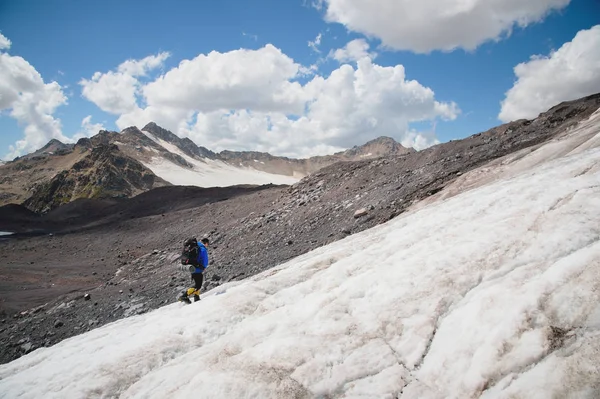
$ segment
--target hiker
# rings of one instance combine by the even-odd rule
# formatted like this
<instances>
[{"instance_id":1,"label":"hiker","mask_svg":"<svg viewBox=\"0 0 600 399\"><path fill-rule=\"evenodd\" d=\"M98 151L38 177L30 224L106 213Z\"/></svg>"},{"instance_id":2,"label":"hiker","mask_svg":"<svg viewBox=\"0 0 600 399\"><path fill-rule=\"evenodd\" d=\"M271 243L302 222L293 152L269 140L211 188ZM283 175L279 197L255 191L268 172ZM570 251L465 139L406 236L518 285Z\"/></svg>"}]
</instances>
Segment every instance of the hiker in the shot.
<instances>
[{"instance_id":1,"label":"hiker","mask_svg":"<svg viewBox=\"0 0 600 399\"><path fill-rule=\"evenodd\" d=\"M209 244L209 239L205 237L200 242L196 242L195 238L186 241L185 245L197 246L197 257L190 260L190 264L195 267L191 270L191 277L194 282L194 287L189 288L181 294L179 300L187 303L191 303L189 297L193 295L194 301L195 302L200 300L200 291L203 281L203 272L208 267L209 261L207 247Z\"/></svg>"}]
</instances>

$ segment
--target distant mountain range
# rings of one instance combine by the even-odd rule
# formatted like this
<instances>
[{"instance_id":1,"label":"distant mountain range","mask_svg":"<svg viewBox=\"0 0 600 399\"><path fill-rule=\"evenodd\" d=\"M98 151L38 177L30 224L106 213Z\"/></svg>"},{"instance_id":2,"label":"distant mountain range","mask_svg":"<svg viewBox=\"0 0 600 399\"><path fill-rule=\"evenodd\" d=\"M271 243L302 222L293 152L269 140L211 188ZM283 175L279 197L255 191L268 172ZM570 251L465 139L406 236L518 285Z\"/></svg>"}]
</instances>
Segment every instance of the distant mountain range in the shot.
<instances>
[{"instance_id":1,"label":"distant mountain range","mask_svg":"<svg viewBox=\"0 0 600 399\"><path fill-rule=\"evenodd\" d=\"M129 127L120 132L102 131L90 138L82 138L75 144L66 144L54 139L39 150L0 165L0 206L12 203L22 204L34 212L43 213L79 198L108 198L131 197L154 188L169 185L188 185L202 187L218 187L239 185L292 184L304 177L324 167L340 161L351 161L390 155L403 155L416 151L404 147L390 137L380 137L363 145L330 155L299 159L274 156L268 153L245 151L224 151L217 153L196 144L188 138L181 138L152 122L141 128Z\"/></svg>"}]
</instances>

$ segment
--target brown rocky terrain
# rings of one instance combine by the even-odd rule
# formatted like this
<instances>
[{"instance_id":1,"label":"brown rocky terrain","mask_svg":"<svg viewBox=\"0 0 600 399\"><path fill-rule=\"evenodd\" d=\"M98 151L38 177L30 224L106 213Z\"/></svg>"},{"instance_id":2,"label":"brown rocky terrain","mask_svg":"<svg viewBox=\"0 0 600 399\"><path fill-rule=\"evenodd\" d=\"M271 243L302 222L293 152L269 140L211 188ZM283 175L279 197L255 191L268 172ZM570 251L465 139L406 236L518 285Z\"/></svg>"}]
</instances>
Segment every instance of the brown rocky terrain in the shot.
<instances>
[{"instance_id":1,"label":"brown rocky terrain","mask_svg":"<svg viewBox=\"0 0 600 399\"><path fill-rule=\"evenodd\" d=\"M153 188L171 184L145 167L157 157L185 169L194 169L193 165L184 158L181 153L203 164L208 160L222 161L235 167L300 178L323 167L342 160L356 160L388 155L401 155L415 150L405 148L390 138L381 137L363 145L331 155L298 160L257 152L243 152L223 151L217 154L204 147L197 145L187 138L182 139L171 132L151 122L141 130L136 127L129 127L120 132L101 131L93 137L80 139L76 144L64 144L54 139L41 149L37 151L0 166L0 205L12 204L23 204L32 211L45 213L63 204L82 198L107 198L130 197ZM176 148L175 153L164 147Z\"/></svg>"},{"instance_id":2,"label":"brown rocky terrain","mask_svg":"<svg viewBox=\"0 0 600 399\"><path fill-rule=\"evenodd\" d=\"M182 242L189 236L210 236L211 265L206 273L204 289L209 290L224 282L248 277L313 249L375 226L403 213L421 201L437 195L463 175L507 155L538 146L561 135L588 117L600 107L600 93L583 99L558 105L534 120L515 121L463 139L438 145L422 151L355 161L341 161L323 168L290 187L268 186L256 188L243 187L205 191L199 188L161 187L130 199L80 200L60 207L44 215L34 214L19 206L0 207L0 230L21 232L0 241L2 258L0 292L2 315L0 329L1 361L6 362L39 347L52 345L66 338L129 315L146 312L173 301L188 283L189 275L178 268L177 260Z\"/></svg>"},{"instance_id":3,"label":"brown rocky terrain","mask_svg":"<svg viewBox=\"0 0 600 399\"><path fill-rule=\"evenodd\" d=\"M70 169L63 170L46 182L40 183L34 190L33 194L22 204L27 208L36 212L44 213L80 198L103 199L124 197L128 198L157 187L171 184L157 176L135 159L123 155L115 144L102 144L91 148L89 155L72 165Z\"/></svg>"},{"instance_id":4,"label":"brown rocky terrain","mask_svg":"<svg viewBox=\"0 0 600 399\"><path fill-rule=\"evenodd\" d=\"M66 148L66 153L55 154L41 149L32 154L17 159L0 166L0 204L21 203L31 196L39 185L49 182L54 176L64 170L68 170L75 164L87 156L87 150L79 148L74 151L72 146ZM48 145L53 145L51 141Z\"/></svg>"}]
</instances>

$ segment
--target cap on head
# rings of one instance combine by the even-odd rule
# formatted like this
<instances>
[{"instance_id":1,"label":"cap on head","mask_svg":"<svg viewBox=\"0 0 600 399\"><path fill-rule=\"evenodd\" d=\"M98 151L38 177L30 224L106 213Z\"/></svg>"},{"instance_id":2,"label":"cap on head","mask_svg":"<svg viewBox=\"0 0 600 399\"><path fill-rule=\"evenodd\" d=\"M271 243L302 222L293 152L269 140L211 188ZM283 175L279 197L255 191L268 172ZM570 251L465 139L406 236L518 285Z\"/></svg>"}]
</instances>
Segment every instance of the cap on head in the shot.
<instances>
[{"instance_id":1,"label":"cap on head","mask_svg":"<svg viewBox=\"0 0 600 399\"><path fill-rule=\"evenodd\" d=\"M201 239L201 242L204 244L209 244L209 239L205 237Z\"/></svg>"}]
</instances>

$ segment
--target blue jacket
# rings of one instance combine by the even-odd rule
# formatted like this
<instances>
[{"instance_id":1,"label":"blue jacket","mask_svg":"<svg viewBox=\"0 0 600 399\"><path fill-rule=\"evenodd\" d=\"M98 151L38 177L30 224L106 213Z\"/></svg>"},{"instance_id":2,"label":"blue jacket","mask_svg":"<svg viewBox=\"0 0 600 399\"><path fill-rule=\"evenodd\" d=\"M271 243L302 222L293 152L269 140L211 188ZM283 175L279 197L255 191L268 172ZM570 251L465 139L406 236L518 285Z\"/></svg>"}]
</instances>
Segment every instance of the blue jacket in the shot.
<instances>
[{"instance_id":1,"label":"blue jacket","mask_svg":"<svg viewBox=\"0 0 600 399\"><path fill-rule=\"evenodd\" d=\"M192 274L202 273L208 266L209 262L208 253L206 247L200 242L198 242L199 252L197 260L199 264L200 265L196 266L195 270Z\"/></svg>"}]
</instances>

